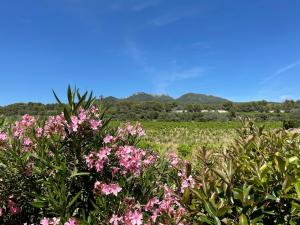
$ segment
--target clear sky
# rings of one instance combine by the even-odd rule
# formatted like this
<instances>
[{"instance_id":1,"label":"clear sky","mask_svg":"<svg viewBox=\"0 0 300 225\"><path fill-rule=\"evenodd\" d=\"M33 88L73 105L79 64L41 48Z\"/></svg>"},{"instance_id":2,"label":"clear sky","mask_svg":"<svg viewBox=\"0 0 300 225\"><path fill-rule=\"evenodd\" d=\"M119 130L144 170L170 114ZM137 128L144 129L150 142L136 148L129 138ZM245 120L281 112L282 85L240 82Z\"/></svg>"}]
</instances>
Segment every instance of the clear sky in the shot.
<instances>
[{"instance_id":1,"label":"clear sky","mask_svg":"<svg viewBox=\"0 0 300 225\"><path fill-rule=\"evenodd\" d=\"M286 99L300 99L300 1L294 0L144 0L1 0L0 8L0 106L16 102L54 102L51 89L56 90L59 95L64 95L67 85L76 85L82 90L93 90L98 95L124 97L140 91L158 94L162 93L177 97L186 92L193 92L217 95L235 101L242 101L263 99L275 101Z\"/></svg>"}]
</instances>

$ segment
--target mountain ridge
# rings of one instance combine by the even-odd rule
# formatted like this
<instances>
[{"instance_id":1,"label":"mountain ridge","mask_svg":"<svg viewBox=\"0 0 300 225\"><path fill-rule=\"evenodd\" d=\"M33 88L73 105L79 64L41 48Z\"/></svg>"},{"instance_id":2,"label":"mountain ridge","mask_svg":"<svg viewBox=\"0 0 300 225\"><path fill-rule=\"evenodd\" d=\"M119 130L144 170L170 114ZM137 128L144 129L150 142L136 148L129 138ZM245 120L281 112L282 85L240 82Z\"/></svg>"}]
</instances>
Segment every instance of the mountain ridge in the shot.
<instances>
[{"instance_id":1,"label":"mountain ridge","mask_svg":"<svg viewBox=\"0 0 300 225\"><path fill-rule=\"evenodd\" d=\"M143 92L138 92L124 98L116 98L112 96L111 96L104 98L105 100L110 101L122 101L143 102L147 101L168 102L177 102L183 104L202 104L215 103L219 103L230 102L230 100L220 97L212 95L203 94L197 93L186 93L182 95L177 98L174 98L168 95L164 94L151 94Z\"/></svg>"}]
</instances>

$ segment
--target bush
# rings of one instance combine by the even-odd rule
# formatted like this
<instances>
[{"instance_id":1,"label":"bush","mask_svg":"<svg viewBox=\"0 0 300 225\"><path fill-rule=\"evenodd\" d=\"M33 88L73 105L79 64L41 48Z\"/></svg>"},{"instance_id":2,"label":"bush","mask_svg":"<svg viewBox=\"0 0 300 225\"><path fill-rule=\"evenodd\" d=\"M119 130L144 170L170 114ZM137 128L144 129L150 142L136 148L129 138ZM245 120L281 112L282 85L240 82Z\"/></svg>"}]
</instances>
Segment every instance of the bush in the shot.
<instances>
[{"instance_id":1,"label":"bush","mask_svg":"<svg viewBox=\"0 0 300 225\"><path fill-rule=\"evenodd\" d=\"M300 126L300 120L292 119L288 120L284 120L283 123L283 127L284 129L299 128Z\"/></svg>"},{"instance_id":2,"label":"bush","mask_svg":"<svg viewBox=\"0 0 300 225\"><path fill-rule=\"evenodd\" d=\"M183 200L190 211L190 224L300 224L300 178L299 137L288 133L282 130L268 132L264 131L263 127L256 127L251 121L245 120L243 128L237 130L238 136L234 144L228 149L221 152L212 152L203 147L199 153L198 166L196 170L195 187L184 194Z\"/></svg>"},{"instance_id":3,"label":"bush","mask_svg":"<svg viewBox=\"0 0 300 225\"><path fill-rule=\"evenodd\" d=\"M13 125L9 126L3 123L0 134L0 224L63 224L67 225L76 224L177 224L184 221L185 210L180 203L180 195L175 194L178 187L176 181L170 178L175 176L174 171L168 169L169 164L152 151L140 149L137 145L144 132L139 123L135 125L127 123L122 126L115 128L109 126L110 118L105 115L106 110L103 106L95 107L94 98L86 93L82 96L76 89L72 92L69 86L68 91L68 105L64 104L54 95L63 108L63 113L49 117L43 122L30 115L25 115Z\"/></svg>"}]
</instances>

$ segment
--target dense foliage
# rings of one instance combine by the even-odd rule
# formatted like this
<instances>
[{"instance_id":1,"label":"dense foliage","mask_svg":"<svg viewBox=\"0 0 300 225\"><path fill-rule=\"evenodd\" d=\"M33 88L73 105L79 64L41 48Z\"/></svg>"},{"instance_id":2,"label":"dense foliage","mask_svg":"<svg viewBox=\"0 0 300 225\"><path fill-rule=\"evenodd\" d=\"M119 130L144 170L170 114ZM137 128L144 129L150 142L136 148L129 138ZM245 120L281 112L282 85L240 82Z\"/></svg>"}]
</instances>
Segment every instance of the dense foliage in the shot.
<instances>
[{"instance_id":1,"label":"dense foliage","mask_svg":"<svg viewBox=\"0 0 300 225\"><path fill-rule=\"evenodd\" d=\"M13 124L0 121L0 223L5 224L31 224L54 225L96 224L131 225L152 224L165 225L213 224L300 224L300 143L298 135L281 130L266 130L262 127L256 127L250 120L245 120L242 127L237 129L234 142L221 149L212 151L209 147L199 147L199 151L190 161L186 161L191 150L188 145L182 145L176 149L170 150L162 154L153 151L141 140L145 133L140 124L125 123L118 126L110 126L111 117L106 114L107 109L101 105L97 105L94 98L86 92L82 97L77 90L72 91L68 88L68 104L64 104L55 96L63 112L47 117L43 122L27 114Z\"/></svg>"}]
</instances>

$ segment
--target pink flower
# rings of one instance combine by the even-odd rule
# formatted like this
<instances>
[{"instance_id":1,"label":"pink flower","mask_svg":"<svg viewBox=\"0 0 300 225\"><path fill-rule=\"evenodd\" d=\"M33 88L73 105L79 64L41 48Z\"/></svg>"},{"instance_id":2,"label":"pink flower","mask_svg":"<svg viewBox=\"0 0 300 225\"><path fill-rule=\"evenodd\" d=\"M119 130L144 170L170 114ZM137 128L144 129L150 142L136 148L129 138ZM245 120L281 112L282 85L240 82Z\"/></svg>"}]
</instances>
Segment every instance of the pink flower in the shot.
<instances>
[{"instance_id":1,"label":"pink flower","mask_svg":"<svg viewBox=\"0 0 300 225\"><path fill-rule=\"evenodd\" d=\"M195 186L195 181L191 175L189 177L182 180L181 187L181 193L183 193L185 189L189 187L194 188Z\"/></svg>"},{"instance_id":2,"label":"pink flower","mask_svg":"<svg viewBox=\"0 0 300 225\"><path fill-rule=\"evenodd\" d=\"M4 214L4 209L2 208L0 208L0 219Z\"/></svg>"},{"instance_id":3,"label":"pink flower","mask_svg":"<svg viewBox=\"0 0 300 225\"><path fill-rule=\"evenodd\" d=\"M130 216L131 224L134 225L142 225L143 223L143 214L137 210L136 209L133 213L132 212Z\"/></svg>"},{"instance_id":4,"label":"pink flower","mask_svg":"<svg viewBox=\"0 0 300 225\"><path fill-rule=\"evenodd\" d=\"M58 218L54 217L53 219L52 217L52 225L59 225L60 223L60 218Z\"/></svg>"},{"instance_id":5,"label":"pink flower","mask_svg":"<svg viewBox=\"0 0 300 225\"><path fill-rule=\"evenodd\" d=\"M159 204L160 201L159 200L157 197L155 197L149 200L149 201L145 206L145 211L149 211L153 209L152 208L155 206L153 205Z\"/></svg>"},{"instance_id":6,"label":"pink flower","mask_svg":"<svg viewBox=\"0 0 300 225\"><path fill-rule=\"evenodd\" d=\"M45 217L40 221L40 225L49 225L49 219Z\"/></svg>"},{"instance_id":7,"label":"pink flower","mask_svg":"<svg viewBox=\"0 0 300 225\"><path fill-rule=\"evenodd\" d=\"M77 132L78 128L79 121L77 116L72 116L71 118L70 131L73 132Z\"/></svg>"},{"instance_id":8,"label":"pink flower","mask_svg":"<svg viewBox=\"0 0 300 225\"><path fill-rule=\"evenodd\" d=\"M114 213L109 221L109 223L113 224L114 225L119 225L119 221L121 223L123 221L122 217L119 217L116 215Z\"/></svg>"},{"instance_id":9,"label":"pink flower","mask_svg":"<svg viewBox=\"0 0 300 225\"><path fill-rule=\"evenodd\" d=\"M49 116L45 124L44 129L44 134L47 138L51 138L53 135L61 137L62 139L65 138L66 134L65 129L66 121L62 112L60 115L54 116Z\"/></svg>"},{"instance_id":10,"label":"pink flower","mask_svg":"<svg viewBox=\"0 0 300 225\"><path fill-rule=\"evenodd\" d=\"M90 125L92 130L96 130L100 127L102 126L102 121L100 121L102 120L98 121L94 119L90 120Z\"/></svg>"},{"instance_id":11,"label":"pink flower","mask_svg":"<svg viewBox=\"0 0 300 225\"><path fill-rule=\"evenodd\" d=\"M6 142L8 139L8 137L6 133L2 132L0 132L0 142Z\"/></svg>"},{"instance_id":12,"label":"pink flower","mask_svg":"<svg viewBox=\"0 0 300 225\"><path fill-rule=\"evenodd\" d=\"M108 184L99 182L98 180L94 185L94 190L95 188L96 193L100 191L100 193L104 195L108 195L112 194L116 196L118 195L118 193L123 189L118 185L120 184L114 183Z\"/></svg>"},{"instance_id":13,"label":"pink flower","mask_svg":"<svg viewBox=\"0 0 300 225\"><path fill-rule=\"evenodd\" d=\"M65 225L77 225L80 223L78 222L77 221L77 220L73 218L70 218L69 221L64 224Z\"/></svg>"},{"instance_id":14,"label":"pink flower","mask_svg":"<svg viewBox=\"0 0 300 225\"><path fill-rule=\"evenodd\" d=\"M39 138L42 136L43 129L39 127L38 126L35 130L36 137Z\"/></svg>"},{"instance_id":15,"label":"pink flower","mask_svg":"<svg viewBox=\"0 0 300 225\"><path fill-rule=\"evenodd\" d=\"M30 146L32 143L31 139L29 138L24 138L23 144L26 146Z\"/></svg>"},{"instance_id":16,"label":"pink flower","mask_svg":"<svg viewBox=\"0 0 300 225\"><path fill-rule=\"evenodd\" d=\"M113 136L109 135L105 136L107 137L104 137L103 141L105 144L109 143L113 140Z\"/></svg>"},{"instance_id":17,"label":"pink flower","mask_svg":"<svg viewBox=\"0 0 300 225\"><path fill-rule=\"evenodd\" d=\"M15 206L11 206L9 209L9 212L13 215L19 214L21 211L21 209L20 208Z\"/></svg>"},{"instance_id":18,"label":"pink flower","mask_svg":"<svg viewBox=\"0 0 300 225\"><path fill-rule=\"evenodd\" d=\"M86 111L85 111L82 109L81 108L79 115L78 114L79 120L79 124L80 124L86 120L87 119L87 115Z\"/></svg>"},{"instance_id":19,"label":"pink flower","mask_svg":"<svg viewBox=\"0 0 300 225\"><path fill-rule=\"evenodd\" d=\"M111 193L116 196L118 195L118 194L122 189L119 185L119 184L114 183L110 185Z\"/></svg>"}]
</instances>

